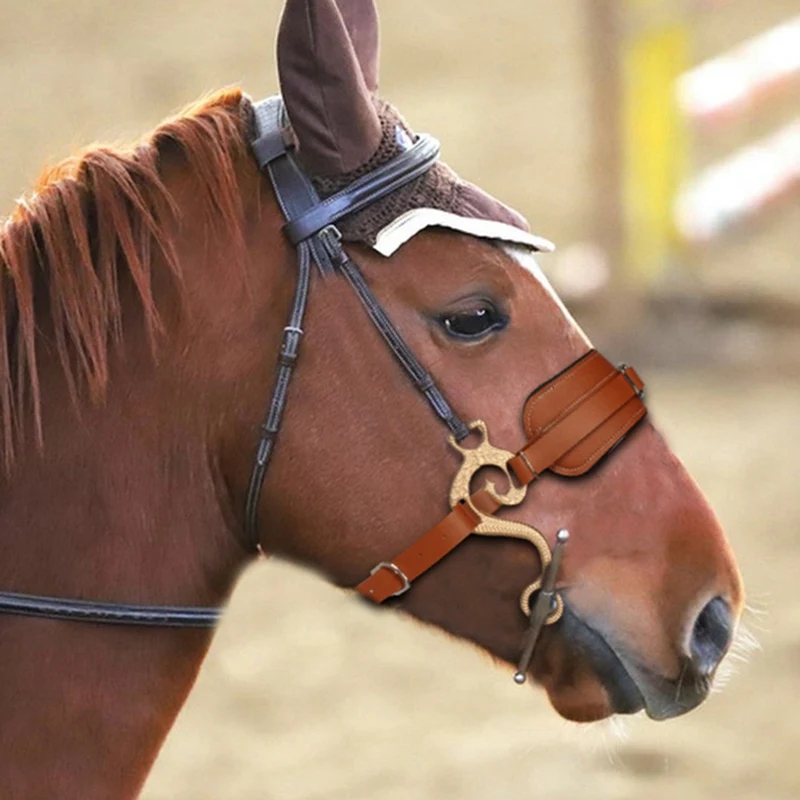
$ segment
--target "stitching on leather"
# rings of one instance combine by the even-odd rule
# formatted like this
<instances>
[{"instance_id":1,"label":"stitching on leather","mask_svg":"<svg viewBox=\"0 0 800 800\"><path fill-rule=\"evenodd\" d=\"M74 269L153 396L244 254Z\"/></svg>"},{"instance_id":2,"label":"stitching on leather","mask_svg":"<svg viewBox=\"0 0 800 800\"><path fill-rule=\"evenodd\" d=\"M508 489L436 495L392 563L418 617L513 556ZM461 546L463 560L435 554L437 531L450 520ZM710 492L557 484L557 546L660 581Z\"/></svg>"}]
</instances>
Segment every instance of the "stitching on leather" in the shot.
<instances>
[{"instance_id":1,"label":"stitching on leather","mask_svg":"<svg viewBox=\"0 0 800 800\"><path fill-rule=\"evenodd\" d=\"M358 189L375 179L376 174L383 176L386 172L383 168L387 166L389 162L375 169L374 173L368 173L355 180L345 188L351 192L355 189ZM316 211L317 208L328 208L340 199L338 192L320 201L312 210ZM412 145L410 149L419 148L423 140L421 139ZM411 150L398 154L403 155Z\"/></svg>"},{"instance_id":2,"label":"stitching on leather","mask_svg":"<svg viewBox=\"0 0 800 800\"><path fill-rule=\"evenodd\" d=\"M591 465L594 460L617 438L624 429L640 419L645 415L647 408L642 406L630 417L604 442L580 465L573 468L559 468L561 474L568 475L579 473L586 470L587 465Z\"/></svg>"},{"instance_id":3,"label":"stitching on leather","mask_svg":"<svg viewBox=\"0 0 800 800\"><path fill-rule=\"evenodd\" d=\"M531 481L535 480L538 476L538 474L532 465L524 449L518 452L518 456L523 462L526 468L530 471L531 475Z\"/></svg>"},{"instance_id":4,"label":"stitching on leather","mask_svg":"<svg viewBox=\"0 0 800 800\"><path fill-rule=\"evenodd\" d=\"M556 417L541 428L537 429L536 434L542 436L575 410L576 406L583 404L589 397L594 395L616 378L619 372L612 372L602 378L599 382L588 389L580 396L576 399ZM528 427L532 427L528 418Z\"/></svg>"},{"instance_id":5,"label":"stitching on leather","mask_svg":"<svg viewBox=\"0 0 800 800\"><path fill-rule=\"evenodd\" d=\"M533 408L545 397L553 391L561 384L565 381L578 376L582 370L595 360L600 355L596 350L592 355L588 356L585 360L574 372L569 370L558 378L538 395L530 399L526 405L525 414L525 424L526 432L531 426L530 420Z\"/></svg>"},{"instance_id":6,"label":"stitching on leather","mask_svg":"<svg viewBox=\"0 0 800 800\"><path fill-rule=\"evenodd\" d=\"M592 355L588 356L585 360L574 372L569 370L558 378L539 394L535 397L531 398L526 404L524 424L527 432L531 427L530 420L533 408L545 397L553 391L558 386L565 381L578 376L582 370L600 356L599 352L594 351Z\"/></svg>"}]
</instances>

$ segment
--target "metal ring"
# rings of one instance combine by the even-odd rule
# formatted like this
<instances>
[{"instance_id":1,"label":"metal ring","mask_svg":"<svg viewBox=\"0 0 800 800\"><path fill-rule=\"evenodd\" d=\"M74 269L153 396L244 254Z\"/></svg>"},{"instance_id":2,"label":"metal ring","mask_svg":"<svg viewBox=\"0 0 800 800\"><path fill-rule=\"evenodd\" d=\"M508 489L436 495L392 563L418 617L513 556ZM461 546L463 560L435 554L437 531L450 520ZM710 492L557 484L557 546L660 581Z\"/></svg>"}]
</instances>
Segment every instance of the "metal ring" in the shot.
<instances>
[{"instance_id":1,"label":"metal ring","mask_svg":"<svg viewBox=\"0 0 800 800\"><path fill-rule=\"evenodd\" d=\"M371 570L370 575L372 576L381 569L385 568L389 570L402 581L403 585L400 589L389 596L390 597L400 596L410 589L411 584L410 581L403 571L392 562L380 562Z\"/></svg>"},{"instance_id":2,"label":"metal ring","mask_svg":"<svg viewBox=\"0 0 800 800\"><path fill-rule=\"evenodd\" d=\"M287 326L282 329L286 332L293 332L303 336L304 332L302 328L295 326Z\"/></svg>"}]
</instances>

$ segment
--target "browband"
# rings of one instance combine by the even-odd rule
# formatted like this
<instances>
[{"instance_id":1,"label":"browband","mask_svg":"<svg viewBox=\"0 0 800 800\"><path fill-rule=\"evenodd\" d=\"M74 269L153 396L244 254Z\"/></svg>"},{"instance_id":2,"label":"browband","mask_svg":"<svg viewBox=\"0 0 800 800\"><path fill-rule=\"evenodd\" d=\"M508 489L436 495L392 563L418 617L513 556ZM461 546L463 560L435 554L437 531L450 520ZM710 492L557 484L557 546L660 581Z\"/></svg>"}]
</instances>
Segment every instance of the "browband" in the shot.
<instances>
[{"instance_id":1,"label":"browband","mask_svg":"<svg viewBox=\"0 0 800 800\"><path fill-rule=\"evenodd\" d=\"M351 183L338 192L322 200L303 214L288 221L284 227L284 233L290 242L295 246L347 215L355 213L424 174L437 161L440 149L439 141L429 135L421 133L413 145L393 159Z\"/></svg>"},{"instance_id":2,"label":"browband","mask_svg":"<svg viewBox=\"0 0 800 800\"><path fill-rule=\"evenodd\" d=\"M576 476L585 473L624 438L628 431L644 418L647 410L642 400L644 384L634 369L625 365L615 367L597 351L592 350L532 393L524 404L523 421L529 441L507 464L522 485L528 485L547 469L561 475ZM369 576L356 587L359 593L377 603L404 593L415 579L427 571L474 532L481 519L476 511L486 515L494 514L501 505L486 488L471 494L469 502L457 503L446 517L391 561L378 564Z\"/></svg>"}]
</instances>

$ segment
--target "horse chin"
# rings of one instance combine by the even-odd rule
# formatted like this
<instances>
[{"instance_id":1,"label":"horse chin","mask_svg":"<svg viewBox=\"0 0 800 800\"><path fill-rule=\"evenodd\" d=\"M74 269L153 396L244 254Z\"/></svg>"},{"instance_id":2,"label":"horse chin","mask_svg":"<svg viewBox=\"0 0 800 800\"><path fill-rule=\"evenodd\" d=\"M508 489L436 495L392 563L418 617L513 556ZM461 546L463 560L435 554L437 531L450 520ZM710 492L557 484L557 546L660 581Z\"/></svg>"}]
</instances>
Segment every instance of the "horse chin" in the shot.
<instances>
[{"instance_id":1,"label":"horse chin","mask_svg":"<svg viewBox=\"0 0 800 800\"><path fill-rule=\"evenodd\" d=\"M602 634L582 619L565 604L564 615L533 663L533 673L535 680L544 687L555 710L566 719L577 722L591 722L603 719L615 714L633 714L648 708L645 697L623 659Z\"/></svg>"}]
</instances>

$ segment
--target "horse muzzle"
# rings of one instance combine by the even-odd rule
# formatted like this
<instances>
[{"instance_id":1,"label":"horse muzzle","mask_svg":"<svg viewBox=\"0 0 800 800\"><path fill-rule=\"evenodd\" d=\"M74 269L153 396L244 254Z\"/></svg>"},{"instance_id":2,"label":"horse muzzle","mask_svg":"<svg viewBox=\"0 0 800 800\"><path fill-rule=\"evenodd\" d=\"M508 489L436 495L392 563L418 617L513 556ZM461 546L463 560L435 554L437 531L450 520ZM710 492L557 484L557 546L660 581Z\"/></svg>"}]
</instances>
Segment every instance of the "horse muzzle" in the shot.
<instances>
[{"instance_id":1,"label":"horse muzzle","mask_svg":"<svg viewBox=\"0 0 800 800\"><path fill-rule=\"evenodd\" d=\"M715 597L700 612L693 628L685 653L680 656L676 673L670 677L645 664L611 636L579 615L566 600L563 615L554 633L575 660L580 661L591 670L604 691L607 699L608 713L629 714L643 710L653 720L666 720L685 714L700 705L710 693L717 668L726 653L732 637L733 626L731 613L725 601ZM550 679L548 687L556 705L560 681L557 677Z\"/></svg>"}]
</instances>

